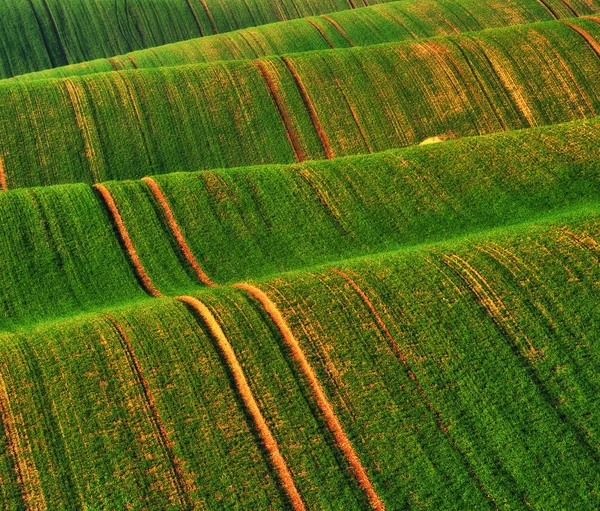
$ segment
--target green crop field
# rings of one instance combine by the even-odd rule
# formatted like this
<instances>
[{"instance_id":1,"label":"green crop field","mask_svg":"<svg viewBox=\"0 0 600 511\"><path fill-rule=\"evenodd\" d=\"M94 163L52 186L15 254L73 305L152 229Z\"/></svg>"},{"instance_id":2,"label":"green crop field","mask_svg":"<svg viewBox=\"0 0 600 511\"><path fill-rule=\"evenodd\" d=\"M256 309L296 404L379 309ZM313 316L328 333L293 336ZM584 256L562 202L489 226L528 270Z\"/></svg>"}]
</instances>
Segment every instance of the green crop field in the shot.
<instances>
[{"instance_id":1,"label":"green crop field","mask_svg":"<svg viewBox=\"0 0 600 511\"><path fill-rule=\"evenodd\" d=\"M0 471L0 511L385 510L596 510L600 508L600 69L600 1L589 0L7 0L0 5Z\"/></svg>"}]
</instances>

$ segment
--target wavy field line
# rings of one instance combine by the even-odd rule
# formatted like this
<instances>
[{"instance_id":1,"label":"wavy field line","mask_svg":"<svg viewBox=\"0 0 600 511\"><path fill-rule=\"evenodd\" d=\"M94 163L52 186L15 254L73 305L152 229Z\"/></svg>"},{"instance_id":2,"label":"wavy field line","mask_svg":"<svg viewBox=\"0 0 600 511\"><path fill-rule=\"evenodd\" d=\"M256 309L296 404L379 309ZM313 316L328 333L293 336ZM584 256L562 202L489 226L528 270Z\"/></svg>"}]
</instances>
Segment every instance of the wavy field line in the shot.
<instances>
[{"instance_id":1,"label":"wavy field line","mask_svg":"<svg viewBox=\"0 0 600 511\"><path fill-rule=\"evenodd\" d=\"M147 184L157 201L161 206L168 223L184 257L194 270L199 280L207 286L214 286L215 284L202 269L193 254L181 230L169 204L160 187L156 181L150 177L145 177L141 180Z\"/></svg>"},{"instance_id":2,"label":"wavy field line","mask_svg":"<svg viewBox=\"0 0 600 511\"><path fill-rule=\"evenodd\" d=\"M469 473L477 483L480 489L492 506L496 509L500 509L494 499L481 480L452 436L447 426L442 419L440 413L429 399L414 371L413 371L407 358L370 299L358 284L348 275L340 270L333 268L332 271L347 281L370 311L382 333L385 335L392 348L403 364L410 378L414 383L421 397L430 411L433 415L438 426L443 432L456 452L459 454Z\"/></svg>"},{"instance_id":3,"label":"wavy field line","mask_svg":"<svg viewBox=\"0 0 600 511\"><path fill-rule=\"evenodd\" d=\"M148 294L155 297L160 297L164 295L156 288L143 265L132 242L124 222L112 195L108 189L103 184L95 184L93 187L99 194L113 219L119 235L129 257L139 281L142 286Z\"/></svg>"},{"instance_id":4,"label":"wavy field line","mask_svg":"<svg viewBox=\"0 0 600 511\"><path fill-rule=\"evenodd\" d=\"M312 123L319 137L327 158L332 160L335 156L325 131L321 123L315 108L306 88L300 76L289 58L285 57L281 57L281 59L284 63L292 76L306 108L309 114Z\"/></svg>"},{"instance_id":5,"label":"wavy field line","mask_svg":"<svg viewBox=\"0 0 600 511\"><path fill-rule=\"evenodd\" d=\"M189 296L181 296L176 299L188 305L198 313L208 328L220 351L234 380L235 385L247 411L250 415L258 433L284 488L295 511L302 511L306 509L303 501L295 485L293 478L281 453L278 445L258 405L247 380L242 367L229 341L215 317L205 304L196 298Z\"/></svg>"},{"instance_id":6,"label":"wavy field line","mask_svg":"<svg viewBox=\"0 0 600 511\"><path fill-rule=\"evenodd\" d=\"M144 398L150 411L151 418L158 432L159 441L166 453L173 473L173 479L181 500L181 504L187 509L195 509L195 505L190 497L190 492L181 463L173 451L173 443L170 439L166 426L162 418L149 384L145 376L140 362L135 352L132 344L126 332L116 319L106 313L106 317L117 332L121 341L121 345L127 357L132 372L135 376L141 386Z\"/></svg>"},{"instance_id":7,"label":"wavy field line","mask_svg":"<svg viewBox=\"0 0 600 511\"><path fill-rule=\"evenodd\" d=\"M365 492L373 509L379 511L385 510L385 505L377 493L351 442L341 424L319 381L317 376L300 345L283 316L276 305L262 290L248 283L240 283L233 286L245 291L260 302L262 306L279 330L285 342L291 350L293 357L300 365L301 370L308 381L314 394L320 409L325 418L328 428L334 436L337 445L346 458L357 481Z\"/></svg>"}]
</instances>

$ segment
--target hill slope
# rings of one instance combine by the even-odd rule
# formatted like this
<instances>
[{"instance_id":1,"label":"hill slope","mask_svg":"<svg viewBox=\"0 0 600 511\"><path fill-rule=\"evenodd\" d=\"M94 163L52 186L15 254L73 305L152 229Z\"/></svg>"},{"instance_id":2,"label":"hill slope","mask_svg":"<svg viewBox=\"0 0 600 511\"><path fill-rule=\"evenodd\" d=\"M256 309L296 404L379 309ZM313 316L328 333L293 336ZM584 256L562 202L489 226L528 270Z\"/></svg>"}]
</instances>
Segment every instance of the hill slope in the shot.
<instances>
[{"instance_id":1,"label":"hill slope","mask_svg":"<svg viewBox=\"0 0 600 511\"><path fill-rule=\"evenodd\" d=\"M589 40L571 26L556 21L425 41L306 53L249 62L234 62L107 73L57 80L0 84L0 153L3 181L8 188L75 182L98 182L110 179L138 178L150 174L266 163L286 163L372 152L419 143L431 137L453 138L569 121L598 115L600 61L593 37L600 32L600 25L587 19L575 22L589 36Z\"/></svg>"},{"instance_id":2,"label":"hill slope","mask_svg":"<svg viewBox=\"0 0 600 511\"><path fill-rule=\"evenodd\" d=\"M266 56L326 49L369 45L449 35L466 32L594 14L600 13L600 5L593 2L567 7L562 1L556 0L544 4L536 0L510 0L499 3L482 2L478 0L456 0L452 2L435 0L424 0L417 2L402 0L354 10L336 12L320 16L270 24L208 37L199 38L110 57L18 76L17 80L31 80L56 77L65 77L117 70L170 66L224 60L254 59Z\"/></svg>"}]
</instances>

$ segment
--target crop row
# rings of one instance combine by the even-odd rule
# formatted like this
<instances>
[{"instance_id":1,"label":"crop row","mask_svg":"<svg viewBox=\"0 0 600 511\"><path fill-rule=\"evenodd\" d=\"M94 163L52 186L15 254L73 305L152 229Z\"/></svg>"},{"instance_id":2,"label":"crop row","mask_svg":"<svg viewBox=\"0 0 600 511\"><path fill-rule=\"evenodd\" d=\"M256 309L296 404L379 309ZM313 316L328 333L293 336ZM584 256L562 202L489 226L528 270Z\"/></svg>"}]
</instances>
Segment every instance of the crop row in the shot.
<instances>
[{"instance_id":1,"label":"crop row","mask_svg":"<svg viewBox=\"0 0 600 511\"><path fill-rule=\"evenodd\" d=\"M297 54L281 58L105 73L64 79L0 84L0 155L5 183L10 188L77 182L90 182L134 178L164 173L267 163L284 163L380 151L419 143L431 137L452 138L556 123L596 116L600 113L600 58L591 42L600 32L600 24L590 20L579 20L572 23L550 22L415 42ZM573 26L585 31L588 41Z\"/></svg>"},{"instance_id":2,"label":"crop row","mask_svg":"<svg viewBox=\"0 0 600 511\"><path fill-rule=\"evenodd\" d=\"M506 0L502 2L482 2L478 0L427 0L416 2L402 0L360 9L335 12L319 16L263 25L228 33L193 39L137 51L118 56L110 55L104 58L17 76L17 80L29 80L80 75L129 69L150 68L227 60L247 60L273 55L377 44L450 35L487 29L596 14L600 11L600 5L594 0L584 4L574 4L569 8L560 0L552 0L545 5L538 0Z\"/></svg>"},{"instance_id":3,"label":"crop row","mask_svg":"<svg viewBox=\"0 0 600 511\"><path fill-rule=\"evenodd\" d=\"M210 289L177 300L160 299L3 335L0 347L0 475L4 508L221 509L228 507L283 509L291 502L295 509L353 509L407 506L453 509L456 502L472 510L494 507L596 509L598 505L599 415L594 403L600 389L597 345L593 340L600 323L597 309L599 268L600 213L595 206L562 216L442 245L369 257L312 270L278 275L255 287ZM295 502L272 452L274 443L299 500ZM362 468L363 480L351 459Z\"/></svg>"},{"instance_id":4,"label":"crop row","mask_svg":"<svg viewBox=\"0 0 600 511\"><path fill-rule=\"evenodd\" d=\"M599 199L597 183L598 120L587 121L460 140L363 156L283 166L268 166L166 175L140 181L107 182L98 191L84 184L8 191L0 195L0 210L3 221L0 225L0 313L3 329L143 299L147 293L173 295L188 292L203 284L236 282L351 257L462 236L474 231L527 221L534 217ZM31 293L31 282L36 282L36 293Z\"/></svg>"}]
</instances>

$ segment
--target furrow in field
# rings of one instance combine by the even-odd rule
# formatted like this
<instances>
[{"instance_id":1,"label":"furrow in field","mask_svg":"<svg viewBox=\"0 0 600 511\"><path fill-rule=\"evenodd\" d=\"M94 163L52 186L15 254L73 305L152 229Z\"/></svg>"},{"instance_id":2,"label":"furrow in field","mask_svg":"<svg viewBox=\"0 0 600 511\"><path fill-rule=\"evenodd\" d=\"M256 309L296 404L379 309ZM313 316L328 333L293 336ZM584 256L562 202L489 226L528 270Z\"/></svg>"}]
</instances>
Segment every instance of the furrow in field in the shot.
<instances>
[{"instance_id":1,"label":"furrow in field","mask_svg":"<svg viewBox=\"0 0 600 511\"><path fill-rule=\"evenodd\" d=\"M256 64L263 78L273 100L280 114L283 123L286 129L287 136L296 156L296 160L301 162L307 159L300 144L298 139L299 137L296 133L290 118L290 114L278 92L277 77L271 72L269 62L265 61L256 61Z\"/></svg>"},{"instance_id":2,"label":"furrow in field","mask_svg":"<svg viewBox=\"0 0 600 511\"><path fill-rule=\"evenodd\" d=\"M301 77L296 70L290 58L282 57L281 59L289 71L293 78L297 88L302 98L304 104L309 114L312 123L318 135L326 155L327 159L331 159L335 157L327 135L322 125L309 94L303 82Z\"/></svg>"},{"instance_id":3,"label":"furrow in field","mask_svg":"<svg viewBox=\"0 0 600 511\"><path fill-rule=\"evenodd\" d=\"M219 31L214 18L206 1L207 0L200 0L203 7L210 22L214 34L218 34Z\"/></svg>"},{"instance_id":4,"label":"furrow in field","mask_svg":"<svg viewBox=\"0 0 600 511\"><path fill-rule=\"evenodd\" d=\"M152 192L157 201L160 205L166 218L168 224L185 258L195 272L200 282L208 286L214 286L215 284L202 269L197 261L190 248L173 213L168 201L164 195L160 187L156 181L150 177L146 177L141 180L146 183Z\"/></svg>"},{"instance_id":5,"label":"furrow in field","mask_svg":"<svg viewBox=\"0 0 600 511\"><path fill-rule=\"evenodd\" d=\"M45 511L47 507L37 468L27 441L22 439L16 423L16 418L11 410L10 401L5 382L0 372L0 418L4 429L9 450L14 466L18 483L21 488L23 501L26 507L27 511Z\"/></svg>"},{"instance_id":6,"label":"furrow in field","mask_svg":"<svg viewBox=\"0 0 600 511\"><path fill-rule=\"evenodd\" d=\"M201 24L197 14L191 2L191 0L186 0L187 5L193 17L201 36L204 37L205 35L204 31Z\"/></svg>"},{"instance_id":7,"label":"furrow in field","mask_svg":"<svg viewBox=\"0 0 600 511\"><path fill-rule=\"evenodd\" d=\"M559 19L559 17L556 11L544 0L538 0L539 3L551 14L554 19Z\"/></svg>"},{"instance_id":8,"label":"furrow in field","mask_svg":"<svg viewBox=\"0 0 600 511\"><path fill-rule=\"evenodd\" d=\"M323 39L332 49L336 47L335 46L322 28L313 20L309 18L305 19L310 25L314 27Z\"/></svg>"},{"instance_id":9,"label":"furrow in field","mask_svg":"<svg viewBox=\"0 0 600 511\"><path fill-rule=\"evenodd\" d=\"M142 286L150 296L158 297L163 295L154 285L144 267L130 238L127 228L124 223L118 208L109 190L103 184L97 184L93 186L97 190L112 218L120 238L127 252L136 274Z\"/></svg>"},{"instance_id":10,"label":"furrow in field","mask_svg":"<svg viewBox=\"0 0 600 511\"><path fill-rule=\"evenodd\" d=\"M596 463L600 463L600 447L596 441L582 425L573 421L563 412L560 401L547 386L545 382L541 379L535 366L535 360L544 357L543 350L538 350L535 343L535 339L523 329L512 311L507 306L504 300L494 289L493 285L468 261L456 254L451 254L443 256L443 263L455 273L464 283L487 313L491 319L508 343L513 353L523 365L526 373L538 389L543 398L561 422L567 424L580 444L587 450Z\"/></svg>"},{"instance_id":11,"label":"furrow in field","mask_svg":"<svg viewBox=\"0 0 600 511\"><path fill-rule=\"evenodd\" d=\"M296 488L293 478L281 453L279 447L268 426L251 390L243 370L231 345L213 314L199 299L189 296L181 296L176 299L186 304L196 311L208 328L219 349L226 363L242 401L255 426L257 431L284 488L295 511L305 511L305 505Z\"/></svg>"},{"instance_id":12,"label":"furrow in field","mask_svg":"<svg viewBox=\"0 0 600 511\"><path fill-rule=\"evenodd\" d=\"M94 182L98 182L102 181L102 173L100 169L99 157L96 152L96 147L98 143L97 137L93 133L94 128L90 126L87 116L82 103L86 102L86 95L81 83L75 83L70 79L65 79L64 84L68 94L69 100L74 112L76 123L81 132L83 141L85 158L87 159Z\"/></svg>"},{"instance_id":13,"label":"furrow in field","mask_svg":"<svg viewBox=\"0 0 600 511\"><path fill-rule=\"evenodd\" d=\"M573 23L566 21L561 22L575 31L583 37L583 38L593 50L600 59L600 45L587 31Z\"/></svg>"},{"instance_id":14,"label":"furrow in field","mask_svg":"<svg viewBox=\"0 0 600 511\"><path fill-rule=\"evenodd\" d=\"M172 475L179 495L180 503L184 509L194 510L196 507L190 497L190 491L187 484L185 475L180 461L175 454L173 450L173 442L171 441L165 424L158 409L155 399L143 369L127 334L119 322L107 313L106 317L115 329L118 335L132 371L136 378L142 390L145 401L150 411L151 418L154 423L158 433L159 441L168 457L171 467Z\"/></svg>"},{"instance_id":15,"label":"furrow in field","mask_svg":"<svg viewBox=\"0 0 600 511\"><path fill-rule=\"evenodd\" d=\"M334 19L327 15L321 15L320 17L330 23L340 34L349 44L351 47L355 46L354 42L352 41L340 25Z\"/></svg>"},{"instance_id":16,"label":"furrow in field","mask_svg":"<svg viewBox=\"0 0 600 511\"><path fill-rule=\"evenodd\" d=\"M7 182L7 178L4 167L4 159L1 155L0 158L0 191L6 191L8 188Z\"/></svg>"},{"instance_id":17,"label":"furrow in field","mask_svg":"<svg viewBox=\"0 0 600 511\"><path fill-rule=\"evenodd\" d=\"M402 362L410 378L414 383L417 388L419 394L434 417L436 422L452 446L457 452L464 463L469 473L477 483L483 494L495 509L501 509L498 505L475 471L465 455L457 444L448 427L444 422L440 412L436 408L428 397L402 349L388 328L372 302L368 296L360 286L346 273L333 267L332 271L347 281L370 311L379 327L391 346L393 350Z\"/></svg>"},{"instance_id":18,"label":"furrow in field","mask_svg":"<svg viewBox=\"0 0 600 511\"><path fill-rule=\"evenodd\" d=\"M245 291L260 302L262 306L280 331L283 339L291 351L293 357L298 363L313 392L319 407L325 419L327 426L334 436L338 447L344 454L358 483L365 492L373 509L381 511L386 508L374 487L351 442L343 428L314 371L303 350L277 306L262 290L248 283L241 283L233 286Z\"/></svg>"}]
</instances>

